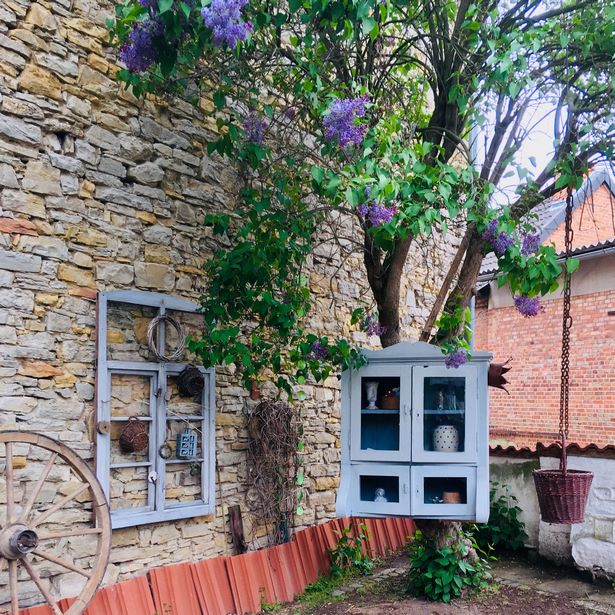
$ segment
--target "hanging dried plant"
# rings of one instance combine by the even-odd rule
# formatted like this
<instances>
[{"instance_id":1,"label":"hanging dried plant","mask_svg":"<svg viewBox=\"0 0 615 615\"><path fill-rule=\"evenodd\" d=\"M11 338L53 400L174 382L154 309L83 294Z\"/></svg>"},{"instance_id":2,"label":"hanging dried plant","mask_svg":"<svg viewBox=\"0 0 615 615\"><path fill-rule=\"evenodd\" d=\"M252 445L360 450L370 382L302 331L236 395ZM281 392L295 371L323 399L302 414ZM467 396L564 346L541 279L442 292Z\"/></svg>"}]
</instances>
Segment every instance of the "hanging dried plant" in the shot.
<instances>
[{"instance_id":1,"label":"hanging dried plant","mask_svg":"<svg viewBox=\"0 0 615 615\"><path fill-rule=\"evenodd\" d=\"M297 479L299 464L298 446L301 429L297 409L282 401L265 400L250 410L247 418L248 440L248 452L247 456L248 470L248 505L256 523L265 525L271 545L281 544L288 541L294 523L297 504Z\"/></svg>"}]
</instances>

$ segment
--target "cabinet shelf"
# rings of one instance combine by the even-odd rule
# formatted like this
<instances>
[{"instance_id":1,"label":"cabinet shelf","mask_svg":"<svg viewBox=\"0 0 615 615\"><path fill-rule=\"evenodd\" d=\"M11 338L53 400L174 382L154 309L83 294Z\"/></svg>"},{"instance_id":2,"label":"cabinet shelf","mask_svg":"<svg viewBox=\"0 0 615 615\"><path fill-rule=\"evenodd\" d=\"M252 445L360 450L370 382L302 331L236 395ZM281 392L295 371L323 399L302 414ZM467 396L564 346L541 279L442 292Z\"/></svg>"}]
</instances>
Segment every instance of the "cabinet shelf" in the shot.
<instances>
[{"instance_id":1,"label":"cabinet shelf","mask_svg":"<svg viewBox=\"0 0 615 615\"><path fill-rule=\"evenodd\" d=\"M375 409L363 408L361 410L361 414L385 415L399 414L399 409L378 409L380 408Z\"/></svg>"},{"instance_id":2,"label":"cabinet shelf","mask_svg":"<svg viewBox=\"0 0 615 615\"><path fill-rule=\"evenodd\" d=\"M455 409L457 410L439 409L424 409L424 414L430 414L441 415L454 414L461 415L465 414L465 410Z\"/></svg>"}]
</instances>

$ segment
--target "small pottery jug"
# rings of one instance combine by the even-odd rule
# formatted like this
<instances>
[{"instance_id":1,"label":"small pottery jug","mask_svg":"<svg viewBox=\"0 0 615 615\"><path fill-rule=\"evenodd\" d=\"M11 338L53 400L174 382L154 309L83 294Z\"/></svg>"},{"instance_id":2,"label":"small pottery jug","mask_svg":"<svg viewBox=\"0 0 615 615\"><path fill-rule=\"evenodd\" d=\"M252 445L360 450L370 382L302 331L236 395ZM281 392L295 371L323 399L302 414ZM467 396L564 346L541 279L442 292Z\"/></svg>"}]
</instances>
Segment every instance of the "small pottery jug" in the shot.
<instances>
[{"instance_id":1,"label":"small pottery jug","mask_svg":"<svg viewBox=\"0 0 615 615\"><path fill-rule=\"evenodd\" d=\"M433 436L433 450L440 452L457 452L459 448L459 431L452 425L441 425L434 429Z\"/></svg>"}]
</instances>

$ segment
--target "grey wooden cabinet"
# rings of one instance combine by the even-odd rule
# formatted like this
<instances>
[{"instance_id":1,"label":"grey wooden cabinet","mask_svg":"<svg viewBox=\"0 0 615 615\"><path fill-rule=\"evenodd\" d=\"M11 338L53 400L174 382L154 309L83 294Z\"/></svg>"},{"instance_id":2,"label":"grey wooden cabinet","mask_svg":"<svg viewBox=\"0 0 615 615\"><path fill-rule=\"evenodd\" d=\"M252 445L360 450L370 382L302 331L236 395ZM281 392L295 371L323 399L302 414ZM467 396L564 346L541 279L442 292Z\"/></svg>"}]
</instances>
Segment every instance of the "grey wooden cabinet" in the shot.
<instances>
[{"instance_id":1,"label":"grey wooden cabinet","mask_svg":"<svg viewBox=\"0 0 615 615\"><path fill-rule=\"evenodd\" d=\"M443 355L438 347L419 342L398 344L380 351L364 351L369 364L358 370L346 370L342 376L342 472L337 501L337 516L412 516L416 518L430 518L487 521L489 509L488 440L488 404L487 373L491 354L473 353L471 362L456 369L446 368Z\"/></svg>"}]
</instances>

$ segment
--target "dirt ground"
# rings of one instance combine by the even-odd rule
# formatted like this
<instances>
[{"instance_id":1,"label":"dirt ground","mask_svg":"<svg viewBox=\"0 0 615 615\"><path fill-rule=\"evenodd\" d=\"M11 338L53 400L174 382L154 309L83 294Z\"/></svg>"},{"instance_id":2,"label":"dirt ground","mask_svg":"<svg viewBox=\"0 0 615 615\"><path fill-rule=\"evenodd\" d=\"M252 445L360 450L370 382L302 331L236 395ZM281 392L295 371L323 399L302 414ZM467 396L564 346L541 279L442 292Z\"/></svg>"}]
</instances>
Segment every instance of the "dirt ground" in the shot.
<instances>
[{"instance_id":1,"label":"dirt ground","mask_svg":"<svg viewBox=\"0 0 615 615\"><path fill-rule=\"evenodd\" d=\"M544 561L532 561L524 556L502 557L492 564L495 579L490 588L478 596L469 596L447 605L409 596L405 591L406 581L407 558L401 557L387 563L371 576L356 580L339 590L339 595L332 597L330 602L313 608L299 601L283 609L286 615L455 615L462 614L472 615L615 615L615 590L606 583L595 583L570 568L556 567Z\"/></svg>"}]
</instances>

